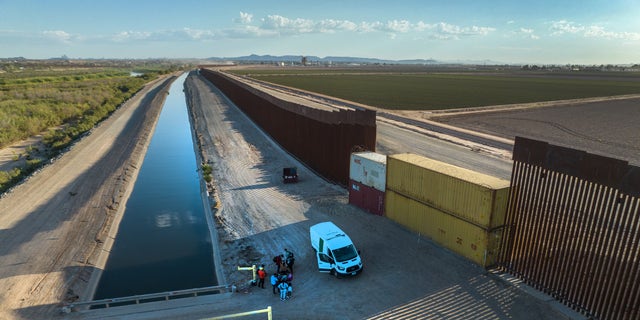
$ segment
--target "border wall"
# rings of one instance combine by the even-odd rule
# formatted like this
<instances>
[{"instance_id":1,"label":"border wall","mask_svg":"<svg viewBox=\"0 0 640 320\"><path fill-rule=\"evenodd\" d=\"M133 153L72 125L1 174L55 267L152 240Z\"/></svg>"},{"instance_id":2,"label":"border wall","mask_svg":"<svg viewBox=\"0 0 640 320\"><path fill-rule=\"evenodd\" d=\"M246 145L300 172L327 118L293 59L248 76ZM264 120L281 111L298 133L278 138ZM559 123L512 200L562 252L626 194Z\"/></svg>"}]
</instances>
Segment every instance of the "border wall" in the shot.
<instances>
[{"instance_id":1,"label":"border wall","mask_svg":"<svg viewBox=\"0 0 640 320\"><path fill-rule=\"evenodd\" d=\"M331 110L322 110L280 99L227 76L220 72L206 69L201 69L200 73L223 92L227 97L268 134L286 150L324 177L341 185L346 186L349 180L349 166L351 153L354 149L375 151L376 137L376 112L372 110L341 109Z\"/></svg>"},{"instance_id":2,"label":"border wall","mask_svg":"<svg viewBox=\"0 0 640 320\"><path fill-rule=\"evenodd\" d=\"M640 167L634 166L625 161L522 137L516 137L513 154L513 167L510 192L499 259L500 269L517 277L526 283L593 319L640 319Z\"/></svg>"}]
</instances>

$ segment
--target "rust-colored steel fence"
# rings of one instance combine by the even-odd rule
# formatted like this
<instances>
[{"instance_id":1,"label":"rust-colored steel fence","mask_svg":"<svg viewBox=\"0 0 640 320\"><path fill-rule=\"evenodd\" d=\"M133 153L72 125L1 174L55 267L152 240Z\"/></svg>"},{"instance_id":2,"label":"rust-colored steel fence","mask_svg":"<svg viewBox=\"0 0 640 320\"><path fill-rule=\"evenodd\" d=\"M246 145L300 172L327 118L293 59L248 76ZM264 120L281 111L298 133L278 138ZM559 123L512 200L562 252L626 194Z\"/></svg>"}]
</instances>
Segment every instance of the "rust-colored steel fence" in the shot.
<instances>
[{"instance_id":1,"label":"rust-colored steel fence","mask_svg":"<svg viewBox=\"0 0 640 320\"><path fill-rule=\"evenodd\" d=\"M499 268L520 278L526 283L590 317L597 319L640 319L640 168L630 165L625 161L600 156L577 150L556 146L543 142L517 137L514 146L511 188L499 260Z\"/></svg>"},{"instance_id":2,"label":"rust-colored steel fence","mask_svg":"<svg viewBox=\"0 0 640 320\"><path fill-rule=\"evenodd\" d=\"M376 135L376 111L361 109L320 110L276 98L230 78L219 72L205 69L201 69L201 74L218 88L259 126L285 149L324 177L345 186L348 184L350 155L355 149L375 151Z\"/></svg>"}]
</instances>

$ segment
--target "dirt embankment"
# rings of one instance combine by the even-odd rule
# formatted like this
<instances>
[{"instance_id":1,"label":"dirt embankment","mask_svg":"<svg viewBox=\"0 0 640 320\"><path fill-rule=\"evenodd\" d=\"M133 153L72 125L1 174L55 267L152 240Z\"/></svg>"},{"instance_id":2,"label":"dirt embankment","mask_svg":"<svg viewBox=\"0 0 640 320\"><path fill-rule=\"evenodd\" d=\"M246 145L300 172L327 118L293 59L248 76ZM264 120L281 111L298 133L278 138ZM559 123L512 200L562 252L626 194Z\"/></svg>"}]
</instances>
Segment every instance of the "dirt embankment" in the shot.
<instances>
[{"instance_id":1,"label":"dirt embankment","mask_svg":"<svg viewBox=\"0 0 640 320\"><path fill-rule=\"evenodd\" d=\"M107 250L110 243L109 232L123 210L123 203L134 180L152 134L170 84L175 79L175 75L152 82L119 108L115 113L92 130L90 134L73 145L70 150L14 188L0 199L0 298L0 319L48 319L58 316L62 302L90 298L92 274L101 269L105 259L102 250Z\"/></svg>"}]
</instances>

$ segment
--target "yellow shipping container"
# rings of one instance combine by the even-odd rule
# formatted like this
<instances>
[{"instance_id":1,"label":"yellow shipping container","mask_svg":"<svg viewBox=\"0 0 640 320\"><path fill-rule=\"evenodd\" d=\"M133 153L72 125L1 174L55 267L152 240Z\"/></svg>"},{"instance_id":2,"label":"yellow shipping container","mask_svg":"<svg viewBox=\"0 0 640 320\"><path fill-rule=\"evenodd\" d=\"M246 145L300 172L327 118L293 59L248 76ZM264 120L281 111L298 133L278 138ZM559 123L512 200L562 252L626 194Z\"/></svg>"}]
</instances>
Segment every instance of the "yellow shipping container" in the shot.
<instances>
[{"instance_id":1,"label":"yellow shipping container","mask_svg":"<svg viewBox=\"0 0 640 320\"><path fill-rule=\"evenodd\" d=\"M509 190L509 181L455 166L414 154L398 154L388 156L387 163L387 189L431 206L440 211L445 212L486 228L494 228L503 225Z\"/></svg>"},{"instance_id":2,"label":"yellow shipping container","mask_svg":"<svg viewBox=\"0 0 640 320\"><path fill-rule=\"evenodd\" d=\"M385 201L385 208L386 216L411 230L429 238L441 245L467 258L484 267L492 265L496 262L501 238L502 229L487 230L451 215L387 189Z\"/></svg>"}]
</instances>

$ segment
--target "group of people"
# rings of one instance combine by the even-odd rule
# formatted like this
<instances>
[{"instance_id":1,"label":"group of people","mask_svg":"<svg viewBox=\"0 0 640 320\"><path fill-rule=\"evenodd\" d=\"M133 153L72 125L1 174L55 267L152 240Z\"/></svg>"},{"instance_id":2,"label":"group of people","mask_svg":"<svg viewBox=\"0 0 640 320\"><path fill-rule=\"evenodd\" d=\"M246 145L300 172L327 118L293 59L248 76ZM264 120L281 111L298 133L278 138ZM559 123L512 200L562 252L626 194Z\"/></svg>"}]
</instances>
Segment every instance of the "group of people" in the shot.
<instances>
[{"instance_id":1,"label":"group of people","mask_svg":"<svg viewBox=\"0 0 640 320\"><path fill-rule=\"evenodd\" d=\"M272 291L275 296L276 290L279 292L281 301L285 301L291 297L293 289L292 287L293 271L293 266L295 262L294 254L292 252L285 248L285 253L274 257L273 260L276 270L270 277L270 282L272 286ZM264 284L267 273L263 265L262 264L258 271L258 286L264 289Z\"/></svg>"},{"instance_id":2,"label":"group of people","mask_svg":"<svg viewBox=\"0 0 640 320\"><path fill-rule=\"evenodd\" d=\"M286 248L284 249L285 253L274 257L273 260L276 266L277 273L279 273L283 271L288 271L293 272L293 266L295 262L294 254Z\"/></svg>"}]
</instances>

